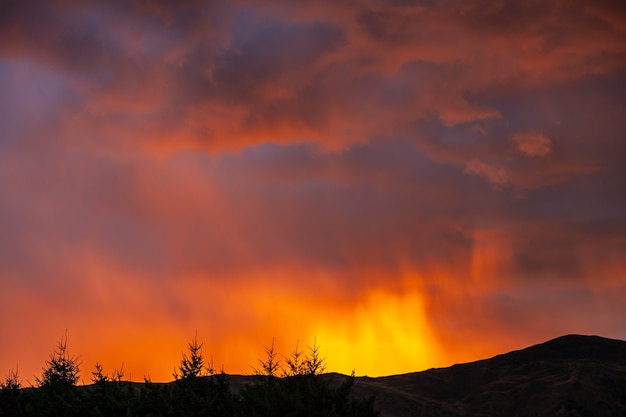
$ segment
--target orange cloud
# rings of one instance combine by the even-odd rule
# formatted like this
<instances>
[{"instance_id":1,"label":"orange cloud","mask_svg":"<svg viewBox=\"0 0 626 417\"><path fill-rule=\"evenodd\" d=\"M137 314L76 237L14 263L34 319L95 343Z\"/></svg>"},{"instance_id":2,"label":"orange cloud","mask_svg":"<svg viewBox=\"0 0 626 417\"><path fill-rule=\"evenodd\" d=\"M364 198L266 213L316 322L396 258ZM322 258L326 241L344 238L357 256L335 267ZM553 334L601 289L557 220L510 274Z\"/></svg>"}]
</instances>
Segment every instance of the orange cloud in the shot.
<instances>
[{"instance_id":1,"label":"orange cloud","mask_svg":"<svg viewBox=\"0 0 626 417\"><path fill-rule=\"evenodd\" d=\"M507 173L503 168L499 168L484 162L477 160L473 160L467 163L466 172L476 175L485 177L496 186L500 186L505 184L509 182L509 177Z\"/></svg>"},{"instance_id":2,"label":"orange cloud","mask_svg":"<svg viewBox=\"0 0 626 417\"><path fill-rule=\"evenodd\" d=\"M505 4L489 7L479 2L462 6L436 2L429 6L363 4L358 7L326 3L302 4L296 9L282 1L262 9L243 2L252 12L248 14L218 4L205 8L197 4L188 5L196 18L177 16L174 9L138 3L120 10L111 6L92 23L102 30L95 35L66 16L82 13L70 3L58 8L46 5L44 13L30 15L20 6L0 45L4 55L26 57L65 75L67 84L80 96L81 105L102 128L114 125L147 146L171 149L240 149L265 142L290 143L312 140L336 150L367 141L369 137L387 134L435 117L449 127L468 122L502 118L502 111L476 98L481 91L496 91L503 87L520 89L553 84L596 74L611 74L622 69L624 48L618 22L604 28L595 22L608 16L609 7L578 2L567 8L549 4ZM550 15L559 16L563 29L557 35L550 28ZM64 37L59 34L68 25L85 36ZM52 40L46 49L34 40L38 35ZM135 32L135 20L147 28L140 35ZM202 25L196 20L203 18L218 25ZM63 39L73 47L73 54L63 53L68 48ZM116 30L112 34L106 30L110 22Z\"/></svg>"},{"instance_id":3,"label":"orange cloud","mask_svg":"<svg viewBox=\"0 0 626 417\"><path fill-rule=\"evenodd\" d=\"M552 141L547 137L543 135L535 133L514 133L513 139L519 151L523 154L530 157L541 157L546 156L551 153L551 149Z\"/></svg>"}]
</instances>

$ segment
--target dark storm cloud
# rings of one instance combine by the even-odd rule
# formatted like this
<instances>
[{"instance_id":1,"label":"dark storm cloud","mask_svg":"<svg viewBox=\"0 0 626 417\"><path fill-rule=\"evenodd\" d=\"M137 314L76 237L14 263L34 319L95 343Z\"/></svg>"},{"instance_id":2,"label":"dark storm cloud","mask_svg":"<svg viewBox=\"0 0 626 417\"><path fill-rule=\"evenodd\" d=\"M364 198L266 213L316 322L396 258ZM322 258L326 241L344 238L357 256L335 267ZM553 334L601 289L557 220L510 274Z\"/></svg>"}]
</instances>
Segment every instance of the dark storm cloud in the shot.
<instances>
[{"instance_id":1,"label":"dark storm cloud","mask_svg":"<svg viewBox=\"0 0 626 417\"><path fill-rule=\"evenodd\" d=\"M104 57L106 30L102 25L97 13L90 13L84 8L58 7L53 2L41 1L26 2L9 1L2 4L0 23L4 29L0 37L0 52L4 57L39 59L50 65L78 76L96 72L106 64Z\"/></svg>"},{"instance_id":2,"label":"dark storm cloud","mask_svg":"<svg viewBox=\"0 0 626 417\"><path fill-rule=\"evenodd\" d=\"M597 51L589 49L581 36L565 29L570 26L582 27L585 37L612 40L620 37L619 15L609 22L603 5L575 4L570 10L542 3L469 4L462 6L435 3L417 7L397 4L387 9L366 4L353 10L354 24L339 25L349 7L326 4L303 6L318 13L307 20L279 2L271 8L224 6L190 2L174 7L168 2L106 3L91 7L77 2L31 4L4 2L2 52L6 60L19 58L60 73L33 76L38 85L49 87L51 75L64 94L49 93L58 110L47 104L37 112L31 99L19 113L60 118L55 133L88 144L88 125L116 136L112 143L157 143L170 148L216 146L236 149L256 143L314 141L323 145L312 158L310 149L264 147L243 154L259 172L250 174L247 165L233 177L285 178L312 183L306 191L267 189L267 193L291 192L279 198L308 201L296 210L298 222L317 213L305 209L318 200L338 202L328 207L326 231L334 230L353 209L365 213L346 223L346 230L355 231L359 224L369 224L376 239L376 220L367 214L369 209L380 211L381 231L400 232L388 219L399 219L398 224L411 224L407 215L398 215L396 206L413 208L439 205L437 201L415 200L404 195L389 195L389 206L372 204L381 196L353 195L353 206L340 199L341 187L366 186L378 190L403 184L402 193L419 184L463 213L463 205L451 201L460 184L467 183L472 195L501 193L485 201L506 206L511 193L504 188L530 189L567 183L587 174L619 170L617 164L604 165L620 152L615 125L622 101L614 92L623 81L618 75L602 86L586 78L579 82L580 74L610 72L622 66L617 42L607 42ZM426 156L414 148L402 156L405 165L384 156L384 141L353 147L342 153L325 153L324 147L366 142L380 134L414 139ZM517 58L496 59L498 53L527 41L537 42L538 49L525 52L528 63L511 73ZM7 138L16 138L15 129L24 128L17 117L7 116ZM551 55L560 56L576 44L573 61L553 62ZM504 82L524 78L521 84L537 85L527 93ZM601 129L611 150L591 144ZM28 93L20 80L10 86L13 92ZM68 124L67 113L79 110L76 125ZM321 253L294 244L295 253ZM315 242L287 234L286 241ZM323 17L328 10L343 11L325 21ZM482 61L469 54L477 50L487 54ZM473 51L462 52L466 36ZM587 107L571 104L583 96ZM497 76L491 84L481 73ZM449 181L423 181L423 176ZM376 47L378 42L390 44L388 49ZM492 209L472 206L470 212ZM598 105L606 111L588 113ZM560 16L556 24L545 16ZM576 200L576 190L571 190L568 198ZM495 185L481 189L481 181ZM565 63L574 69L562 73ZM284 19L294 12L297 20Z\"/></svg>"},{"instance_id":3,"label":"dark storm cloud","mask_svg":"<svg viewBox=\"0 0 626 417\"><path fill-rule=\"evenodd\" d=\"M246 90L253 89L258 86L277 81L282 77L289 76L297 71L307 70L324 54L334 51L345 42L345 37L341 30L331 25L320 23L308 25L298 25L281 22L264 22L256 28L244 21L241 29L236 29L233 42L228 51L221 57L213 76L216 83L231 92L236 83L244 82L244 86L236 86Z\"/></svg>"},{"instance_id":4,"label":"dark storm cloud","mask_svg":"<svg viewBox=\"0 0 626 417\"><path fill-rule=\"evenodd\" d=\"M236 149L268 141L283 143L311 139L334 147L366 140L374 134L389 134L426 119L439 118L448 128L469 122L502 118L500 109L469 98L484 89L514 84L534 84L623 66L622 47L614 40L623 35L581 2L568 9L542 3L499 3L488 7L480 2L457 6L445 3L421 7L384 6L364 3L357 7L346 4L303 3L298 10L279 2L264 6L190 2L175 6L159 2L117 2L87 6L83 3L66 2L60 7L44 4L12 2L4 4L7 27L0 48L6 55L38 60L66 72L70 85L86 97L82 106L96 122L119 125L124 131L139 129L136 123L117 114L120 110L137 112L143 119L142 133L149 129L153 143L171 148L191 146L217 149L226 145ZM585 27L584 36L575 38L566 29L570 26ZM419 61L431 70L405 71ZM546 18L551 15L560 16L557 24ZM550 39L565 32L567 38ZM518 58L511 51L522 50Z\"/></svg>"}]
</instances>

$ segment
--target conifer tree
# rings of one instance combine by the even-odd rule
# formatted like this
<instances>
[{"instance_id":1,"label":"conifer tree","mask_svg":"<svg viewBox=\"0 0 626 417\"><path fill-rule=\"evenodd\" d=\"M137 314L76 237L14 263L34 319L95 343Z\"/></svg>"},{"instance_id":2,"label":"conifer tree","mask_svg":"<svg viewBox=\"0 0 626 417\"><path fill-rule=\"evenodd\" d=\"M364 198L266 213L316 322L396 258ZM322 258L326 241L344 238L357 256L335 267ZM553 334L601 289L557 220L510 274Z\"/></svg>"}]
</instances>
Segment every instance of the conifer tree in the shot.
<instances>
[{"instance_id":1,"label":"conifer tree","mask_svg":"<svg viewBox=\"0 0 626 417\"><path fill-rule=\"evenodd\" d=\"M20 379L18 373L17 366L16 370L10 369L8 373L3 382L0 382L0 390L16 390L22 387Z\"/></svg>"},{"instance_id":2,"label":"conifer tree","mask_svg":"<svg viewBox=\"0 0 626 417\"><path fill-rule=\"evenodd\" d=\"M320 346L317 345L315 337L313 347L309 347L309 353L306 358L304 362L304 369L306 374L315 375L319 375L323 373L326 367L324 363L324 359L320 356Z\"/></svg>"},{"instance_id":3,"label":"conifer tree","mask_svg":"<svg viewBox=\"0 0 626 417\"><path fill-rule=\"evenodd\" d=\"M51 386L66 387L75 386L79 378L79 357L74 356L69 354L67 350L67 331L57 344L57 348L53 353L43 369L43 373L41 379L37 378L36 381L40 387Z\"/></svg>"},{"instance_id":4,"label":"conifer tree","mask_svg":"<svg viewBox=\"0 0 626 417\"><path fill-rule=\"evenodd\" d=\"M297 341L294 351L292 351L289 357L284 357L284 360L288 368L284 371L284 376L291 376L300 375L305 373L305 358L303 358L304 351L299 350Z\"/></svg>"},{"instance_id":5,"label":"conifer tree","mask_svg":"<svg viewBox=\"0 0 626 417\"><path fill-rule=\"evenodd\" d=\"M287 416L312 417L374 417L378 415L374 408L373 398L361 400L350 397L350 392L355 380L354 373L342 383L337 384L321 375L325 369L325 360L321 357L320 348L314 339L313 347L308 347L309 353L303 358L303 352L299 350L297 343L295 349L285 361L287 365L282 378L273 378L281 368L274 349L274 342L269 348L265 348L266 360L258 360L261 366L260 370L255 369L255 373L261 377L249 384L244 385L240 393L240 404L243 415L262 417Z\"/></svg>"},{"instance_id":6,"label":"conifer tree","mask_svg":"<svg viewBox=\"0 0 626 417\"><path fill-rule=\"evenodd\" d=\"M22 386L16 366L16 370L10 369L4 381L0 382L0 417L9 416L18 416L23 414L22 405Z\"/></svg>"},{"instance_id":7,"label":"conifer tree","mask_svg":"<svg viewBox=\"0 0 626 417\"><path fill-rule=\"evenodd\" d=\"M270 347L264 347L266 355L266 360L259 359L260 369L253 368L255 374L263 376L272 377L278 376L279 372L281 368L281 362L275 350L274 345L274 338Z\"/></svg>"},{"instance_id":8,"label":"conifer tree","mask_svg":"<svg viewBox=\"0 0 626 417\"><path fill-rule=\"evenodd\" d=\"M173 375L176 380L194 378L203 375L205 369L210 374L215 373L211 366L206 366L202 353L202 349L203 343L197 343L197 333L193 340L188 345L189 356L182 352L182 359L177 371L175 371Z\"/></svg>"},{"instance_id":9,"label":"conifer tree","mask_svg":"<svg viewBox=\"0 0 626 417\"><path fill-rule=\"evenodd\" d=\"M95 368L96 370L92 372L92 382L96 384L109 382L110 380L107 374L103 373L103 368L101 364L97 362L96 361Z\"/></svg>"}]
</instances>

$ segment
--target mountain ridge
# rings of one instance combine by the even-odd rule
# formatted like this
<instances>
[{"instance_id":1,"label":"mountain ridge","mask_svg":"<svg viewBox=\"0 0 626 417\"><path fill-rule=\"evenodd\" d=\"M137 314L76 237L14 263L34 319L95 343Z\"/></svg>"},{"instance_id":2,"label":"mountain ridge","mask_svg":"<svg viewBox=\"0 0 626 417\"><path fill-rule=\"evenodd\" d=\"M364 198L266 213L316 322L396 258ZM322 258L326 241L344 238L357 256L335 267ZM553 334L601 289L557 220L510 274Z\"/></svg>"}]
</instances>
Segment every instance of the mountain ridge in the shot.
<instances>
[{"instance_id":1,"label":"mountain ridge","mask_svg":"<svg viewBox=\"0 0 626 417\"><path fill-rule=\"evenodd\" d=\"M376 406L381 412L381 417L434 416L626 416L626 341L595 336L572 334L555 338L546 342L481 360L418 372L374 378L357 377L353 389L353 396L376 396Z\"/></svg>"}]
</instances>

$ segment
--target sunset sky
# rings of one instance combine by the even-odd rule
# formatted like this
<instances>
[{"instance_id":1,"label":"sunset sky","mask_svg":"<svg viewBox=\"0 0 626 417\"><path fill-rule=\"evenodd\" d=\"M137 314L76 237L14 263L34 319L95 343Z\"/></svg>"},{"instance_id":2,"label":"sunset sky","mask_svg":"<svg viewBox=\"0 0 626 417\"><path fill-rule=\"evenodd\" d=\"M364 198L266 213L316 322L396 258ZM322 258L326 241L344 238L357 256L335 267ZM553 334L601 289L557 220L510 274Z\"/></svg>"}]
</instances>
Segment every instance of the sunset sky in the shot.
<instances>
[{"instance_id":1,"label":"sunset sky","mask_svg":"<svg viewBox=\"0 0 626 417\"><path fill-rule=\"evenodd\" d=\"M67 329L69 352L81 356L82 381L88 383L97 360L108 373L124 364L127 379L169 381L185 347L196 332L214 366L229 373L250 373L272 339L281 354L317 342L330 371L373 376L410 372L484 358L574 332L626 339L626 9L622 1L282 0L265 1L65 0L0 1L0 379L17 366L23 384L31 384Z\"/></svg>"}]
</instances>

